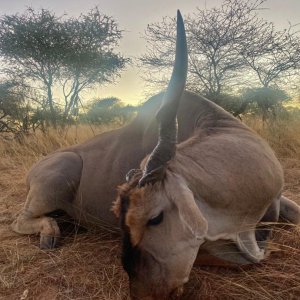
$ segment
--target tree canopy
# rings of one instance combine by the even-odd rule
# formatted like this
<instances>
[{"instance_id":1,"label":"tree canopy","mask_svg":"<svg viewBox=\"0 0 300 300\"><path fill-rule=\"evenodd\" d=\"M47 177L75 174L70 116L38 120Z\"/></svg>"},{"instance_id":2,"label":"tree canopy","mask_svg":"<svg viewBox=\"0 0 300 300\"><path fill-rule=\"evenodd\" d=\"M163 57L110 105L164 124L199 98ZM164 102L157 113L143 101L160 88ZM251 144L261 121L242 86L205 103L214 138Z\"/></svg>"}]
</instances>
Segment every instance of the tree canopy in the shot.
<instances>
[{"instance_id":1,"label":"tree canopy","mask_svg":"<svg viewBox=\"0 0 300 300\"><path fill-rule=\"evenodd\" d=\"M85 119L80 110L83 100L84 91L115 81L130 61L117 50L122 34L115 19L103 13L96 7L78 17L60 16L46 9L35 10L30 8L21 13L0 16L0 60L4 79L0 83L0 131L28 131L30 126L34 129L39 127L44 130L49 126L72 124L75 120L88 121L97 124L112 122L123 124L134 115L136 108L126 105L115 97L95 99L88 109ZM207 9L196 9L194 13L185 17L185 22L189 51L189 68L187 89L203 94L235 115L243 114L248 111L259 112L264 120L270 115L274 115L283 102L289 99L283 82L288 83L299 93L300 58L300 39L297 27L292 25L282 30L277 30L274 24L260 17L259 11L267 0L224 0L220 6ZM138 59L144 71L142 76L156 89L165 87L173 66L176 37L176 18L165 17L161 22L148 25L145 35L148 50Z\"/></svg>"},{"instance_id":2,"label":"tree canopy","mask_svg":"<svg viewBox=\"0 0 300 300\"><path fill-rule=\"evenodd\" d=\"M53 125L56 125L56 114L61 113L66 120L71 112L78 107L81 92L85 89L114 80L129 60L115 50L122 36L122 32L113 18L101 13L97 7L87 13L76 18L71 18L66 15L58 17L50 11L43 9L39 11L28 9L22 14L5 15L0 18L0 55L5 63L5 74L15 80L23 80L43 92L44 97L42 105L44 109L50 109ZM53 93L54 88L59 89L63 95L64 102L60 103L54 98Z\"/></svg>"},{"instance_id":3,"label":"tree canopy","mask_svg":"<svg viewBox=\"0 0 300 300\"><path fill-rule=\"evenodd\" d=\"M125 105L121 100L115 97L110 97L106 98L100 99L95 99L91 104L86 114L81 117L83 121L88 121L93 124L98 124L98 125L102 124L115 123L122 125L129 121L134 115L137 110L137 107L129 105Z\"/></svg>"},{"instance_id":4,"label":"tree canopy","mask_svg":"<svg viewBox=\"0 0 300 300\"><path fill-rule=\"evenodd\" d=\"M187 88L196 92L203 94L218 104L228 104L224 99L231 95L231 99L238 92L248 87L256 88L267 87L278 89L279 79L294 73L295 69L299 69L300 53L300 41L298 33L292 25L286 30L276 30L274 24L261 18L258 13L265 0L252 0L248 1L232 0L224 0L221 6L208 9L197 9L195 13L185 17L185 22L189 51L189 70ZM175 38L175 19L166 17L159 23L150 24L145 32L145 37L147 44L147 52L139 58L141 63L146 70L144 78L151 84L155 86L165 86L165 81L172 66L174 58Z\"/></svg>"}]
</instances>

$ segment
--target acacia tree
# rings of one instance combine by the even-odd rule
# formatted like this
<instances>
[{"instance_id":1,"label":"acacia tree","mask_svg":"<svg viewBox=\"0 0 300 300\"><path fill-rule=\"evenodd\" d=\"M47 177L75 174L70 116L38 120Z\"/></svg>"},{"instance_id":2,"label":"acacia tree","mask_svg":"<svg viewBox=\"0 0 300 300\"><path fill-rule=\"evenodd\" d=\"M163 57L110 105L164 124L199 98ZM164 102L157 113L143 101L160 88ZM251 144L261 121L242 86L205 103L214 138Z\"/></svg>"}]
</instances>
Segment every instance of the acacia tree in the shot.
<instances>
[{"instance_id":1,"label":"acacia tree","mask_svg":"<svg viewBox=\"0 0 300 300\"><path fill-rule=\"evenodd\" d=\"M240 107L235 113L236 115L245 112L249 105L251 106L255 105L261 115L264 122L270 112L275 116L277 108L282 106L282 102L290 99L285 92L279 88L283 79L286 81L286 78L293 80L299 69L300 55L300 40L297 31L292 31L292 25L287 29L280 31L275 31L274 24L266 22L256 29L257 33L250 42L245 43L241 53L243 58L253 74L253 79L257 82L255 88L246 89L242 96L243 100Z\"/></svg>"},{"instance_id":2,"label":"acacia tree","mask_svg":"<svg viewBox=\"0 0 300 300\"><path fill-rule=\"evenodd\" d=\"M277 110L282 109L282 103L285 101L290 99L285 91L279 89L274 87L273 88L267 87L262 87L260 88L250 88L245 90L243 94L244 102L248 106L250 107L250 110L260 115L265 123L269 115L275 118L277 114Z\"/></svg>"},{"instance_id":3,"label":"acacia tree","mask_svg":"<svg viewBox=\"0 0 300 300\"><path fill-rule=\"evenodd\" d=\"M192 15L187 17L185 21L189 51L189 72L188 87L194 91L203 93L216 102L226 86L232 85L236 79L237 73L245 66L245 62L240 54L244 41L249 39L256 34L256 28L252 25L257 22L256 11L265 0L246 1L232 0L225 0L221 7L204 10L197 9L197 12ZM141 62L145 67L150 69L157 68L158 72L162 71L166 68L171 68L173 60L175 39L175 19L169 18L164 18L163 22L149 25L145 34L145 38L148 44L147 53L141 57Z\"/></svg>"},{"instance_id":4,"label":"acacia tree","mask_svg":"<svg viewBox=\"0 0 300 300\"><path fill-rule=\"evenodd\" d=\"M115 97L108 97L110 98L99 99L95 99L91 104L85 117L85 119L94 124L106 124L116 122L120 125L123 125L129 121L134 115L138 108L134 106L130 105L126 105L119 99Z\"/></svg>"},{"instance_id":5,"label":"acacia tree","mask_svg":"<svg viewBox=\"0 0 300 300\"><path fill-rule=\"evenodd\" d=\"M85 89L114 79L125 66L127 60L122 55L115 53L115 49L121 37L121 32L112 18L101 14L97 7L86 14L77 18L58 17L53 13L44 9L36 12L32 9L27 9L24 14L5 15L0 18L0 54L6 63L6 74L15 78L21 78L29 84L41 88L45 95L44 109L50 107L52 124L56 127L57 112L61 110L58 102L53 95L54 87L61 89L64 99L63 117L66 121L73 108L77 106L80 93Z\"/></svg>"},{"instance_id":6,"label":"acacia tree","mask_svg":"<svg viewBox=\"0 0 300 300\"><path fill-rule=\"evenodd\" d=\"M265 22L262 27L257 27L257 33L250 42L244 43L244 46L241 52L242 57L255 74L261 86L266 88L273 84L274 86L283 76L294 75L295 70L299 68L300 58L300 40L297 31L292 31L292 25L287 29L280 31L276 31L273 23L269 23Z\"/></svg>"},{"instance_id":7,"label":"acacia tree","mask_svg":"<svg viewBox=\"0 0 300 300\"><path fill-rule=\"evenodd\" d=\"M189 50L189 72L187 85L189 89L203 94L219 104L223 105L222 100L227 99L226 93L237 90L250 83L255 84L257 75L269 65L268 78L268 83L281 74L278 70L287 71L295 66L294 59L296 59L298 41L295 35L288 30L283 33L276 31L272 23L267 22L258 16L258 12L265 0L242 1L238 0L225 0L220 7L202 10L198 9L196 13L187 17L185 21ZM167 70L171 69L175 44L175 19L164 18L162 22L149 25L144 36L147 42L147 53L142 56L140 60L144 67L150 71L147 81L156 83L165 80L161 76ZM252 71L254 66L257 66L256 73ZM269 50L271 44L273 52ZM276 60L277 66L273 66ZM269 60L271 56L273 60Z\"/></svg>"},{"instance_id":8,"label":"acacia tree","mask_svg":"<svg viewBox=\"0 0 300 300\"><path fill-rule=\"evenodd\" d=\"M8 16L3 16L0 21L0 54L6 63L5 73L11 77L17 79L27 79L38 86L43 88L47 97L44 105L49 107L51 111L53 125L56 125L55 111L52 88L55 80L59 74L61 58L64 40L60 33L60 28L59 19L53 14L45 9L37 13L33 9L28 9L24 14L20 15L17 14Z\"/></svg>"},{"instance_id":9,"label":"acacia tree","mask_svg":"<svg viewBox=\"0 0 300 300\"><path fill-rule=\"evenodd\" d=\"M64 116L66 119L71 110L78 105L79 95L82 90L91 87L97 83L101 84L113 81L128 60L124 58L119 54L114 52L114 48L117 46L121 36L121 32L118 28L116 23L111 17L101 14L97 7L85 15L81 15L78 19L72 18L63 22L65 33L68 37L68 49L66 49L64 60L64 66L61 78L65 103L64 112Z\"/></svg>"}]
</instances>

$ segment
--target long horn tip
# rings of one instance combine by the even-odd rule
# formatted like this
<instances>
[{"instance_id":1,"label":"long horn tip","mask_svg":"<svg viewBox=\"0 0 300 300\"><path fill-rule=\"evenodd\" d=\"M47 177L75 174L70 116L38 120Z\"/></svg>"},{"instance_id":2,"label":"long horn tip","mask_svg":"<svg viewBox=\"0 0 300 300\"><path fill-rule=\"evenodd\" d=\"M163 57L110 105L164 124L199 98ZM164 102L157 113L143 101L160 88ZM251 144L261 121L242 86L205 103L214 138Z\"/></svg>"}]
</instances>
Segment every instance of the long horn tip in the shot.
<instances>
[{"instance_id":1,"label":"long horn tip","mask_svg":"<svg viewBox=\"0 0 300 300\"><path fill-rule=\"evenodd\" d=\"M181 40L183 36L185 39L185 30L183 18L181 14L180 10L177 10L177 35ZM186 43L185 41L184 43Z\"/></svg>"},{"instance_id":2,"label":"long horn tip","mask_svg":"<svg viewBox=\"0 0 300 300\"><path fill-rule=\"evenodd\" d=\"M181 18L182 20L182 16L181 13L179 9L177 9L177 19Z\"/></svg>"},{"instance_id":3,"label":"long horn tip","mask_svg":"<svg viewBox=\"0 0 300 300\"><path fill-rule=\"evenodd\" d=\"M178 8L177 13L177 22L181 21L182 23L183 21L183 19L180 11Z\"/></svg>"}]
</instances>

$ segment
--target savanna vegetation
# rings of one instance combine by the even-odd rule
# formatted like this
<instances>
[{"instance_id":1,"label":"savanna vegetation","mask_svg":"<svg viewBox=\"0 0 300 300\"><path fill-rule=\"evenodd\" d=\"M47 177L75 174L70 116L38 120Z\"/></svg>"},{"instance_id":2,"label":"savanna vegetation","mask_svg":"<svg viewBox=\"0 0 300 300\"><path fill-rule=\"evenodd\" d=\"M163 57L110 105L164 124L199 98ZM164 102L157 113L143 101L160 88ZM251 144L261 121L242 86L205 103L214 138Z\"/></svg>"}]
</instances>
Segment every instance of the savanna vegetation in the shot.
<instances>
[{"instance_id":1,"label":"savanna vegetation","mask_svg":"<svg viewBox=\"0 0 300 300\"><path fill-rule=\"evenodd\" d=\"M245 1L233 0L225 0L221 6L210 9L197 9L195 13L186 17L185 21L189 54L189 71L187 85L188 89L202 94L231 112L235 115L246 113L258 109L265 119L269 113L274 114L275 110L282 106L281 104L289 99L288 93L292 94L293 87L298 92L300 54L299 26L290 24L288 28L278 30L274 24L260 17L259 12L268 1L262 0ZM144 38L147 43L147 52L140 57L140 62L149 72L144 76L151 86L164 87L171 71L174 58L175 36L175 18L167 17L160 22L148 25Z\"/></svg>"},{"instance_id":2,"label":"savanna vegetation","mask_svg":"<svg viewBox=\"0 0 300 300\"><path fill-rule=\"evenodd\" d=\"M41 132L24 137L21 143L17 140L1 140L0 145L0 189L0 299L109 299L114 300L128 299L128 281L120 262L121 249L119 235L115 229L100 228L97 224L87 231L80 229L76 231L71 220L61 218L60 224L64 229L60 248L50 251L39 250L39 236L21 236L12 232L8 227L24 204L26 189L24 179L26 173L34 162L56 149L86 140L98 133L115 128L102 126L93 127L94 133L88 125L81 125L77 127L73 126L63 133L51 128L46 135ZM273 251L268 259L259 265L246 268L231 269L216 267L193 267L190 279L185 289L183 299L195 300L199 299L281 299L298 299L300 295L300 234L299 227L289 226L275 228L274 239L269 247ZM265 124L259 117L248 117L243 120L268 141L276 152L284 168L286 180L284 194L300 204L300 122L299 113Z\"/></svg>"},{"instance_id":3,"label":"savanna vegetation","mask_svg":"<svg viewBox=\"0 0 300 300\"><path fill-rule=\"evenodd\" d=\"M0 101L0 299L128 299L128 281L120 263L120 237L116 229L101 228L97 224L87 231L76 226L73 221L61 216L60 223L63 229L62 247L49 251L40 251L38 236L19 236L10 230L9 225L24 204L26 189L24 178L29 169L37 160L59 148L82 142L102 132L124 125L132 119L139 108L114 97L85 101L85 92L109 82L115 82L130 60L116 50L122 35L116 20L102 13L98 7L77 18L66 15L57 17L52 11L28 9L22 13L0 16L0 48L1 66ZM205 95L238 117L269 142L283 165L286 179L284 194L300 204L300 113L298 107L300 96L299 84L300 42L297 25L279 31L274 24L261 18L259 12L267 2L262 0L254 1L224 0L222 6L206 10L197 9L193 15L185 16L190 56L188 89ZM258 265L246 268L231 269L212 267L193 268L190 280L185 289L183 299L300 299L300 227L286 226L277 226L274 233L274 241L269 245L272 252L269 259ZM173 62L175 35L175 19L166 17L161 23L150 24L145 32L145 37L149 50L136 59L145 72L145 77L153 94L159 86L164 88Z\"/></svg>"},{"instance_id":4,"label":"savanna vegetation","mask_svg":"<svg viewBox=\"0 0 300 300\"><path fill-rule=\"evenodd\" d=\"M1 67L0 96L0 132L25 133L39 129L46 132L49 127L60 128L81 123L101 124L113 122L124 124L133 116L138 107L128 106L113 97L109 100L99 98L92 101L86 101L87 92L105 84L115 82L130 60L118 52L118 46L123 32L113 18L104 14L96 7L76 18L67 15L59 16L49 10L43 9L36 11L30 8L21 13L0 16L0 49ZM269 118L275 118L278 113L284 109L286 103L294 99L299 100L299 87L300 45L299 26L291 24L286 29L278 29L275 24L262 18L258 13L268 1L262 0L243 1L235 0L224 0L221 6L209 9L197 9L194 14L185 17L189 51L189 71L187 89L203 94L235 115L240 117L248 113L259 115L265 121ZM166 17L159 23L148 25L144 35L148 50L134 61L142 68L144 78L148 84L148 94L165 88L173 64L175 43L175 18Z\"/></svg>"}]
</instances>

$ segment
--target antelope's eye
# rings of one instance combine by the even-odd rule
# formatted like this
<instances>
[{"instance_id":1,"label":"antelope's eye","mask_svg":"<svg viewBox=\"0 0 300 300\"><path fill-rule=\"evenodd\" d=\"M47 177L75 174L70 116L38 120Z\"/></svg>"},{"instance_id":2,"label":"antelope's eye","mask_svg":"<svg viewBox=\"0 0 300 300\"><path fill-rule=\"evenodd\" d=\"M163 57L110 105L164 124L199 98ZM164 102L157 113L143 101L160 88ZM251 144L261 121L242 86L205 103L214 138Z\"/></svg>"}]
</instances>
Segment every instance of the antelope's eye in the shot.
<instances>
[{"instance_id":1,"label":"antelope's eye","mask_svg":"<svg viewBox=\"0 0 300 300\"><path fill-rule=\"evenodd\" d=\"M161 213L154 217L149 220L148 219L147 226L152 226L159 225L163 220L164 215L163 210Z\"/></svg>"}]
</instances>

